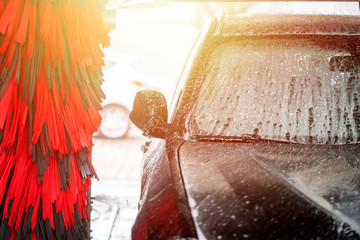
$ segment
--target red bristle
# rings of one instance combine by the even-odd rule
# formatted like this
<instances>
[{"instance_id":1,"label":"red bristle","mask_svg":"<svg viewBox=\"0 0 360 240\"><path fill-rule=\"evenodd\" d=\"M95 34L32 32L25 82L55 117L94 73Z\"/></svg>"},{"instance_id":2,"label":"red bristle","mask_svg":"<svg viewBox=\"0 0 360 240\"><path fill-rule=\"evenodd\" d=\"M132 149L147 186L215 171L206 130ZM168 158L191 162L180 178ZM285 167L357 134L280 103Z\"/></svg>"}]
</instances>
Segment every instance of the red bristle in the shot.
<instances>
[{"instance_id":1,"label":"red bristle","mask_svg":"<svg viewBox=\"0 0 360 240\"><path fill-rule=\"evenodd\" d=\"M12 62L15 49L15 46L16 42L12 41L10 45L10 50L7 58L6 67L10 68L9 67L11 66Z\"/></svg>"},{"instance_id":2,"label":"red bristle","mask_svg":"<svg viewBox=\"0 0 360 240\"><path fill-rule=\"evenodd\" d=\"M37 3L35 1L30 7L30 13L28 31L28 40L27 45L28 43L27 50L27 55L28 59L31 59L32 57L34 45L35 38L36 24L36 18L37 16L36 11L37 7Z\"/></svg>"},{"instance_id":3,"label":"red bristle","mask_svg":"<svg viewBox=\"0 0 360 240\"><path fill-rule=\"evenodd\" d=\"M20 2L22 1L18 0L11 0L13 1L8 1L7 6L6 4L5 9L0 19L0 33L4 34L7 33L7 35L11 36L13 32L12 31L14 27L15 20L18 14L19 10Z\"/></svg>"},{"instance_id":4,"label":"red bristle","mask_svg":"<svg viewBox=\"0 0 360 240\"><path fill-rule=\"evenodd\" d=\"M24 3L23 12L21 18L21 23L19 27L15 36L15 41L20 43L23 44L26 39L27 31L29 23L30 11L30 4L28 0L25 0Z\"/></svg>"},{"instance_id":5,"label":"red bristle","mask_svg":"<svg viewBox=\"0 0 360 240\"><path fill-rule=\"evenodd\" d=\"M36 196L36 201L35 199L33 214L31 220L31 229L34 229L36 224L36 220L38 213L38 211L40 203L40 194L39 192Z\"/></svg>"},{"instance_id":6,"label":"red bristle","mask_svg":"<svg viewBox=\"0 0 360 240\"><path fill-rule=\"evenodd\" d=\"M23 134L22 133L23 128L24 129L26 121L28 111L29 107L25 105L25 102L21 102L21 103L24 107L22 108L24 109L23 112L21 119L21 128L20 126L21 131L19 131L19 135Z\"/></svg>"},{"instance_id":7,"label":"red bristle","mask_svg":"<svg viewBox=\"0 0 360 240\"><path fill-rule=\"evenodd\" d=\"M50 59L50 50L48 42L49 43L46 39L44 42L45 48L45 58L44 62L45 62L44 66L47 67L49 63Z\"/></svg>"},{"instance_id":8,"label":"red bristle","mask_svg":"<svg viewBox=\"0 0 360 240\"><path fill-rule=\"evenodd\" d=\"M51 17L53 7L51 2L47 1L44 8L40 8L40 33L42 37L44 40L48 39L50 29Z\"/></svg>"},{"instance_id":9,"label":"red bristle","mask_svg":"<svg viewBox=\"0 0 360 240\"><path fill-rule=\"evenodd\" d=\"M2 170L3 172L1 178L0 177L1 182L0 187L0 200L4 200L3 199L5 193L5 189L7 182L7 180L10 174L11 170L14 165L14 163L12 160L13 157L7 158L6 159L4 155L4 157L0 157L0 161L4 162L4 165L1 166L3 167ZM7 215L4 213L3 217ZM3 219L5 218L1 218Z\"/></svg>"},{"instance_id":10,"label":"red bristle","mask_svg":"<svg viewBox=\"0 0 360 240\"><path fill-rule=\"evenodd\" d=\"M53 64L54 68L55 67L58 59L57 55L58 43L56 36L57 20L55 15L54 12L51 16L50 28L49 37L49 44L51 56L51 60Z\"/></svg>"},{"instance_id":11,"label":"red bristle","mask_svg":"<svg viewBox=\"0 0 360 240\"><path fill-rule=\"evenodd\" d=\"M42 69L40 73L40 78L37 82L36 87L38 93L36 96L36 110L35 119L33 127L33 135L31 139L31 141L34 145L36 143L39 135L42 129L42 127L44 123L47 109L47 103L48 105L50 99L48 97L48 89L46 85L45 73L43 69Z\"/></svg>"},{"instance_id":12,"label":"red bristle","mask_svg":"<svg viewBox=\"0 0 360 240\"><path fill-rule=\"evenodd\" d=\"M9 83L4 95L0 100L0 108L2 113L0 115L0 130L2 130L10 108L11 104L11 99L13 92L13 88L14 84L15 83L11 82Z\"/></svg>"},{"instance_id":13,"label":"red bristle","mask_svg":"<svg viewBox=\"0 0 360 240\"><path fill-rule=\"evenodd\" d=\"M2 0L0 2L0 16L4 15L3 14L4 8L5 10L6 3Z\"/></svg>"},{"instance_id":14,"label":"red bristle","mask_svg":"<svg viewBox=\"0 0 360 240\"><path fill-rule=\"evenodd\" d=\"M63 38L63 34L61 26L61 18L60 11L57 11L56 14L56 20L54 24L56 24L56 29L57 39L56 39L58 44L57 46L58 56L58 60L62 61L64 57L64 47Z\"/></svg>"},{"instance_id":15,"label":"red bristle","mask_svg":"<svg viewBox=\"0 0 360 240\"><path fill-rule=\"evenodd\" d=\"M5 52L9 45L11 38L10 36L6 35L4 41L1 46L0 50L0 54L3 54Z\"/></svg>"}]
</instances>

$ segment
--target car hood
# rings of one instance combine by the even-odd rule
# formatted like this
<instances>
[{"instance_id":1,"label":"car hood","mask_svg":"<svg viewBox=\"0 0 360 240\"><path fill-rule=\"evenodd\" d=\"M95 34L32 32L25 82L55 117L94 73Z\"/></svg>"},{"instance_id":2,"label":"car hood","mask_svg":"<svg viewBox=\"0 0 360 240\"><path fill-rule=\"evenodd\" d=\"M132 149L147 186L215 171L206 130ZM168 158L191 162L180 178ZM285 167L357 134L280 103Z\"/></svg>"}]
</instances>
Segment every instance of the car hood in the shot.
<instances>
[{"instance_id":1,"label":"car hood","mask_svg":"<svg viewBox=\"0 0 360 240\"><path fill-rule=\"evenodd\" d=\"M327 239L359 239L360 227L360 151L359 145L330 146L271 143L200 142L185 142L179 151L179 161L189 205L199 239L236 239L240 238L259 239L310 239L320 237Z\"/></svg>"}]
</instances>

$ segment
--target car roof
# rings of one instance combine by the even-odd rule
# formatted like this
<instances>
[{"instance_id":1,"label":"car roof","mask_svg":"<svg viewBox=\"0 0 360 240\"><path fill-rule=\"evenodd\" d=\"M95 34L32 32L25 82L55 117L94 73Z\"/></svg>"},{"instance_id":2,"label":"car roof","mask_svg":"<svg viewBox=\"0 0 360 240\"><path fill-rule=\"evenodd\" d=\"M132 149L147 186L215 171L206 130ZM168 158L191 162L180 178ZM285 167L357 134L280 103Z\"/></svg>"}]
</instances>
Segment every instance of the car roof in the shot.
<instances>
[{"instance_id":1,"label":"car roof","mask_svg":"<svg viewBox=\"0 0 360 240\"><path fill-rule=\"evenodd\" d=\"M217 32L225 36L238 36L261 35L299 35L306 34L329 35L360 35L360 16L356 15L322 15L300 14L279 14L275 15L265 14L253 14L249 15L233 15L225 16L223 20L218 22Z\"/></svg>"}]
</instances>

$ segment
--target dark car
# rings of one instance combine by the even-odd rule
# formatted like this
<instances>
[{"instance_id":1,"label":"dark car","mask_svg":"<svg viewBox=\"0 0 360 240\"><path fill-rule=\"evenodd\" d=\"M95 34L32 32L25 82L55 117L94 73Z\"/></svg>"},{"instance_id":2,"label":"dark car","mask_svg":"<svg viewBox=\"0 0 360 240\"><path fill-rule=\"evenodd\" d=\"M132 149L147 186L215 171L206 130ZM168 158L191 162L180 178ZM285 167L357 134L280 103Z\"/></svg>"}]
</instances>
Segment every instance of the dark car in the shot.
<instances>
[{"instance_id":1,"label":"dark car","mask_svg":"<svg viewBox=\"0 0 360 240\"><path fill-rule=\"evenodd\" d=\"M165 98L159 92L148 90L141 91L136 96L130 118L150 138L143 147L144 154L141 193L138 215L132 229L132 239L360 239L360 21L360 16L320 15L239 15L213 18L203 29L191 53L176 91L168 120Z\"/></svg>"}]
</instances>

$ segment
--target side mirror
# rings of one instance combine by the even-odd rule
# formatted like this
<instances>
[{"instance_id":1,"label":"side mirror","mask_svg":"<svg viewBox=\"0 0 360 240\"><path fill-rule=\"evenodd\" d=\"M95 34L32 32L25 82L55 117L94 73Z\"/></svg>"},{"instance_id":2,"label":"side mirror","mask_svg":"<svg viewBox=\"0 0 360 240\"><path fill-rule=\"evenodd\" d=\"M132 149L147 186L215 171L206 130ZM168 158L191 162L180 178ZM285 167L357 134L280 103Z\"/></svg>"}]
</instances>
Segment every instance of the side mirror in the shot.
<instances>
[{"instance_id":1,"label":"side mirror","mask_svg":"<svg viewBox=\"0 0 360 240\"><path fill-rule=\"evenodd\" d=\"M157 138L165 138L168 130L167 116L168 114L167 109L167 105L166 100L163 94L157 91L153 90L143 90L136 93L133 108L129 116L131 121L141 130L142 130L144 135Z\"/></svg>"}]
</instances>

